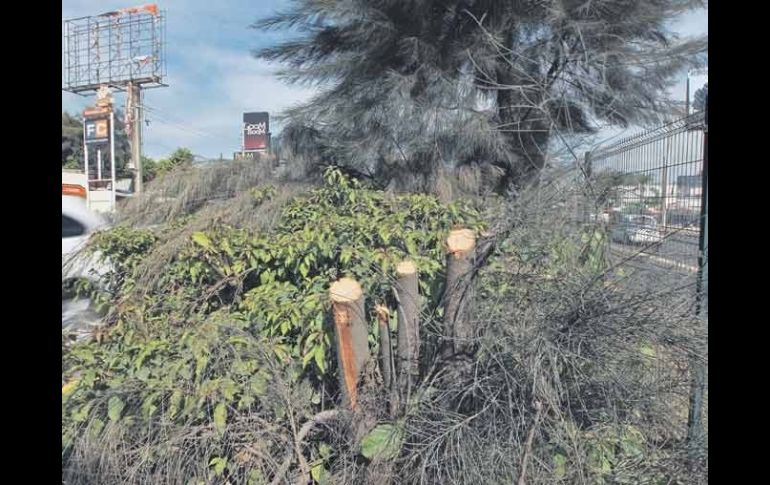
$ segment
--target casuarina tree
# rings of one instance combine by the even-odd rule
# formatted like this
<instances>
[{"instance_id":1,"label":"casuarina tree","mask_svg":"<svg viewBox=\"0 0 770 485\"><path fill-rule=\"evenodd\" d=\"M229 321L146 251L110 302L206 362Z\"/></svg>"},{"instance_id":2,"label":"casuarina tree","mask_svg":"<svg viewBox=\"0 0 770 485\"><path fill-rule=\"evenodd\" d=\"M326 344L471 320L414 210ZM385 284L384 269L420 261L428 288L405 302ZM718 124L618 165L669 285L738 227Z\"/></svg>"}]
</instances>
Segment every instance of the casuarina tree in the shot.
<instances>
[{"instance_id":1,"label":"casuarina tree","mask_svg":"<svg viewBox=\"0 0 770 485\"><path fill-rule=\"evenodd\" d=\"M295 0L289 10L258 22L254 27L288 29L296 36L255 53L260 58L283 63L282 77L288 82L316 85L319 95L286 113L292 123L311 127L319 133L325 159L353 168L378 180L427 190L439 171L471 164L485 169L482 173L501 190L520 187L536 180L552 146L572 136L594 132L604 123L624 126L658 121L672 106L666 95L674 75L687 65L697 65L705 54L707 39L681 39L670 30L671 19L703 2L684 0Z\"/></svg>"}]
</instances>

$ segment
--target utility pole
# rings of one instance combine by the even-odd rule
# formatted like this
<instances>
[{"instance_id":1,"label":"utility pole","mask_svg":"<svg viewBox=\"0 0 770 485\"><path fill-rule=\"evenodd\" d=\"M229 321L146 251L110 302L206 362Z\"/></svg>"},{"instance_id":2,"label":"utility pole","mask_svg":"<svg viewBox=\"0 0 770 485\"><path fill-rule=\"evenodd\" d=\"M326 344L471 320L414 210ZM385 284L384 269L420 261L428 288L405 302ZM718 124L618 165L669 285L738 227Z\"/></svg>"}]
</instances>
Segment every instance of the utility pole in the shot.
<instances>
[{"instance_id":1,"label":"utility pole","mask_svg":"<svg viewBox=\"0 0 770 485\"><path fill-rule=\"evenodd\" d=\"M141 89L139 84L129 83L128 88L128 92L129 100L128 104L132 112L129 115L131 122L131 160L135 171L134 192L140 194L143 190L143 175L141 155L141 140L142 112Z\"/></svg>"}]
</instances>

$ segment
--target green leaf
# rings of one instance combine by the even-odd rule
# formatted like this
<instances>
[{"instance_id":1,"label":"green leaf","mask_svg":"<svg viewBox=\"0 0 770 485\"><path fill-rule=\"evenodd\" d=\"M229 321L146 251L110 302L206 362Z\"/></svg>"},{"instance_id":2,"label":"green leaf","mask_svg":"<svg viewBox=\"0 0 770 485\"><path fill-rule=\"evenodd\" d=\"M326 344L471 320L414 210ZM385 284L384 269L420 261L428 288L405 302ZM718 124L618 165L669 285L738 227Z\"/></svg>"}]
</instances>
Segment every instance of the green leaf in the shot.
<instances>
[{"instance_id":1,"label":"green leaf","mask_svg":"<svg viewBox=\"0 0 770 485\"><path fill-rule=\"evenodd\" d=\"M312 360L314 356L314 352L312 351L308 351L303 357L302 361L302 365L303 369L306 368L308 363Z\"/></svg>"},{"instance_id":2,"label":"green leaf","mask_svg":"<svg viewBox=\"0 0 770 485\"><path fill-rule=\"evenodd\" d=\"M204 355L200 355L196 357L196 366L195 373L196 379L200 379L206 366L208 363L208 356Z\"/></svg>"},{"instance_id":3,"label":"green leaf","mask_svg":"<svg viewBox=\"0 0 770 485\"><path fill-rule=\"evenodd\" d=\"M406 242L406 247L409 254L418 254L418 250L416 244L412 238L408 238L405 242Z\"/></svg>"},{"instance_id":4,"label":"green leaf","mask_svg":"<svg viewBox=\"0 0 770 485\"><path fill-rule=\"evenodd\" d=\"M81 423L87 420L92 405L92 401L85 404L85 405L79 408L75 409L71 412L71 417L75 423Z\"/></svg>"},{"instance_id":5,"label":"green leaf","mask_svg":"<svg viewBox=\"0 0 770 485\"><path fill-rule=\"evenodd\" d=\"M256 402L255 398L252 396L248 395L244 395L239 401L237 405L239 410L243 410L248 408Z\"/></svg>"},{"instance_id":6,"label":"green leaf","mask_svg":"<svg viewBox=\"0 0 770 485\"><path fill-rule=\"evenodd\" d=\"M159 393L157 392L152 392L143 402L141 408L142 413L145 418L151 417L157 409L155 402Z\"/></svg>"},{"instance_id":7,"label":"green leaf","mask_svg":"<svg viewBox=\"0 0 770 485\"><path fill-rule=\"evenodd\" d=\"M264 396L267 389L267 379L262 374L258 374L253 376L251 380L250 386L253 393L257 396Z\"/></svg>"},{"instance_id":8,"label":"green leaf","mask_svg":"<svg viewBox=\"0 0 770 485\"><path fill-rule=\"evenodd\" d=\"M326 470L324 467L323 462L319 462L318 464L314 465L311 469L311 476L315 482L320 483L324 480L326 474Z\"/></svg>"},{"instance_id":9,"label":"green leaf","mask_svg":"<svg viewBox=\"0 0 770 485\"><path fill-rule=\"evenodd\" d=\"M656 353L653 347L647 344L643 344L640 348L640 351L643 356L650 358L654 358L656 357Z\"/></svg>"},{"instance_id":10,"label":"green leaf","mask_svg":"<svg viewBox=\"0 0 770 485\"><path fill-rule=\"evenodd\" d=\"M123 410L125 406L125 404L118 396L114 396L109 399L108 404L108 416L111 421L118 421L120 418Z\"/></svg>"},{"instance_id":11,"label":"green leaf","mask_svg":"<svg viewBox=\"0 0 770 485\"><path fill-rule=\"evenodd\" d=\"M183 395L181 389L176 389L172 394L170 398L169 411L168 411L170 419L174 419L177 415L182 402Z\"/></svg>"},{"instance_id":12,"label":"green leaf","mask_svg":"<svg viewBox=\"0 0 770 485\"><path fill-rule=\"evenodd\" d=\"M62 397L66 397L72 393L76 388L79 381L78 379L75 379L71 381L62 386Z\"/></svg>"},{"instance_id":13,"label":"green leaf","mask_svg":"<svg viewBox=\"0 0 770 485\"><path fill-rule=\"evenodd\" d=\"M403 429L399 426L395 426L392 424L379 424L367 434L362 441L362 446L361 451L363 456L369 459L390 459L395 458L399 454L403 438Z\"/></svg>"},{"instance_id":14,"label":"green leaf","mask_svg":"<svg viewBox=\"0 0 770 485\"><path fill-rule=\"evenodd\" d=\"M314 356L315 362L321 372L321 373L325 373L325 350L323 345L317 345L314 349Z\"/></svg>"},{"instance_id":15,"label":"green leaf","mask_svg":"<svg viewBox=\"0 0 770 485\"><path fill-rule=\"evenodd\" d=\"M623 434L620 443L621 448L626 455L631 456L638 459L644 457L645 437L638 428L629 425L624 428Z\"/></svg>"},{"instance_id":16,"label":"green leaf","mask_svg":"<svg viewBox=\"0 0 770 485\"><path fill-rule=\"evenodd\" d=\"M322 442L319 446L319 453L322 458L327 459L331 456L332 452L332 448L326 443Z\"/></svg>"},{"instance_id":17,"label":"green leaf","mask_svg":"<svg viewBox=\"0 0 770 485\"><path fill-rule=\"evenodd\" d=\"M558 453L553 456L554 475L556 479L563 479L566 475L566 465L567 461L565 456Z\"/></svg>"},{"instance_id":18,"label":"green leaf","mask_svg":"<svg viewBox=\"0 0 770 485\"><path fill-rule=\"evenodd\" d=\"M267 482L262 473L259 469L253 468L255 469L250 470L247 480L247 485L261 485Z\"/></svg>"},{"instance_id":19,"label":"green leaf","mask_svg":"<svg viewBox=\"0 0 770 485\"><path fill-rule=\"evenodd\" d=\"M214 413L214 424L216 428L220 433L224 433L226 428L227 412L227 408L225 403L220 402L215 408Z\"/></svg>"},{"instance_id":20,"label":"green leaf","mask_svg":"<svg viewBox=\"0 0 770 485\"><path fill-rule=\"evenodd\" d=\"M89 433L91 438L97 438L103 429L105 424L101 419L97 418L91 421L89 429Z\"/></svg>"},{"instance_id":21,"label":"green leaf","mask_svg":"<svg viewBox=\"0 0 770 485\"><path fill-rule=\"evenodd\" d=\"M221 476L226 468L227 463L227 459L222 457L215 457L209 462L209 466L214 468L214 472L216 476Z\"/></svg>"},{"instance_id":22,"label":"green leaf","mask_svg":"<svg viewBox=\"0 0 770 485\"><path fill-rule=\"evenodd\" d=\"M228 339L228 342L234 345L237 344L248 345L252 342L249 338L242 336L233 336Z\"/></svg>"},{"instance_id":23,"label":"green leaf","mask_svg":"<svg viewBox=\"0 0 770 485\"><path fill-rule=\"evenodd\" d=\"M192 240L197 244L207 250L212 250L212 243L209 237L203 232L196 232L192 234Z\"/></svg>"},{"instance_id":24,"label":"green leaf","mask_svg":"<svg viewBox=\"0 0 770 485\"><path fill-rule=\"evenodd\" d=\"M220 385L222 394L227 401L232 401L236 393L237 389L236 383L231 379L227 378L222 381Z\"/></svg>"}]
</instances>

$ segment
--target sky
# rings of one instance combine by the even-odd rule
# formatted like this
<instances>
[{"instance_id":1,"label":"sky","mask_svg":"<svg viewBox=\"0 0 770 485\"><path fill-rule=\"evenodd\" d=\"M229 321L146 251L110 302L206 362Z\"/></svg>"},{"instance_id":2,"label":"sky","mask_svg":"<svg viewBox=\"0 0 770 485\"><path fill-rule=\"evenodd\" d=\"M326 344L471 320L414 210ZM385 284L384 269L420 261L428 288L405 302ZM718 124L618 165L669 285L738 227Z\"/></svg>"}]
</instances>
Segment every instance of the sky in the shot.
<instances>
[{"instance_id":1,"label":"sky","mask_svg":"<svg viewBox=\"0 0 770 485\"><path fill-rule=\"evenodd\" d=\"M254 21L289 7L290 0L165 0L156 2L160 8L166 11L167 73L166 83L169 87L147 90L143 93L149 127L145 125L143 154L155 158L165 157L177 147L189 147L196 155L207 158L229 157L240 148L241 113L251 111L266 111L271 113L271 130L275 136L281 128L272 118L283 110L310 98L315 92L310 88L286 85L275 76L276 66L254 58L250 51L275 44L287 34L258 31L249 27ZM62 0L62 19L93 15L141 4L142 0ZM674 30L684 36L707 34L707 10L699 10L683 16L674 23ZM62 91L62 109L74 113L93 103L93 96L85 97ZM685 99L685 74L672 92L678 99ZM126 101L122 94L116 94L116 104L122 108ZM607 130L606 136L615 135L617 131Z\"/></svg>"}]
</instances>

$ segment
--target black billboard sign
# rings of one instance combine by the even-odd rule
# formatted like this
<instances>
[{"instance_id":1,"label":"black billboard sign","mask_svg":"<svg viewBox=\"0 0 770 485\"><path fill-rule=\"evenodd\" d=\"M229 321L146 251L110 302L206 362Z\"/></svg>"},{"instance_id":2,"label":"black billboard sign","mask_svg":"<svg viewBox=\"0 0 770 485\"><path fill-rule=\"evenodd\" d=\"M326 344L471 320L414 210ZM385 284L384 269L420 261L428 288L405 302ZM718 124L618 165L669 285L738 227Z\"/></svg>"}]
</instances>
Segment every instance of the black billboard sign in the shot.
<instances>
[{"instance_id":1,"label":"black billboard sign","mask_svg":"<svg viewBox=\"0 0 770 485\"><path fill-rule=\"evenodd\" d=\"M266 112L243 113L243 150L246 151L268 150L270 134L269 127L269 114Z\"/></svg>"}]
</instances>

